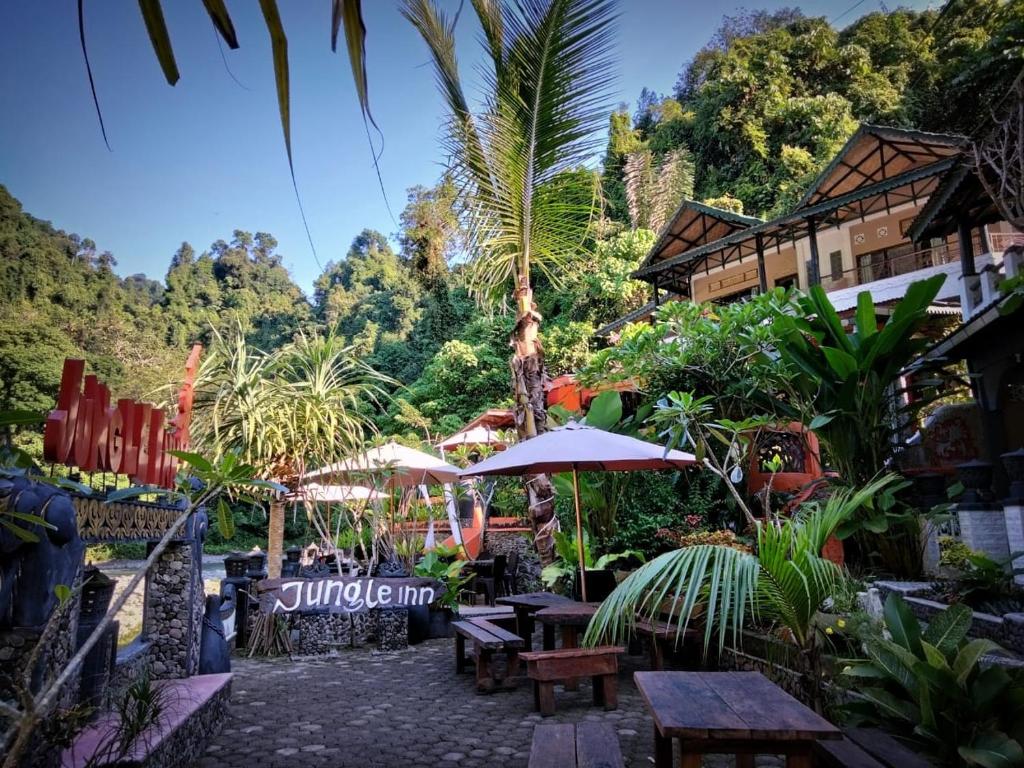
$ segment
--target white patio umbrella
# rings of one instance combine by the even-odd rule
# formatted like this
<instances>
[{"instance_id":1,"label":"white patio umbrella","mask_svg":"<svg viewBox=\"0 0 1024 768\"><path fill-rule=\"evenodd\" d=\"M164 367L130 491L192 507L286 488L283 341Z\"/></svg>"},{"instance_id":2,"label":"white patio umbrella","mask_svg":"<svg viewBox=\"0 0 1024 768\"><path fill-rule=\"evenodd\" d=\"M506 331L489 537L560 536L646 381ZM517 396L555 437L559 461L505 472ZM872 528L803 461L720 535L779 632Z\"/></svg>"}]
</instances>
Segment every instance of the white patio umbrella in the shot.
<instances>
[{"instance_id":1,"label":"white patio umbrella","mask_svg":"<svg viewBox=\"0 0 1024 768\"><path fill-rule=\"evenodd\" d=\"M625 471L674 469L699 464L694 454L674 450L668 451L660 445L576 423L570 423L519 443L460 472L464 476L541 474L546 473L572 472L577 530L577 540L581 577L581 596L586 602L585 565L582 531L583 531L578 475L578 471Z\"/></svg>"},{"instance_id":2,"label":"white patio umbrella","mask_svg":"<svg viewBox=\"0 0 1024 768\"><path fill-rule=\"evenodd\" d=\"M300 486L294 491L288 494L284 499L292 501L304 501L329 503L371 500L375 500L380 496L376 490L360 485L322 485L318 483L307 483Z\"/></svg>"},{"instance_id":3,"label":"white patio umbrella","mask_svg":"<svg viewBox=\"0 0 1024 768\"><path fill-rule=\"evenodd\" d=\"M440 484L457 482L459 478L459 469L430 454L391 441L383 446L370 449L360 455L306 473L304 479L327 479L340 480L365 478L368 474L387 474L386 485L397 489L424 484Z\"/></svg>"}]
</instances>

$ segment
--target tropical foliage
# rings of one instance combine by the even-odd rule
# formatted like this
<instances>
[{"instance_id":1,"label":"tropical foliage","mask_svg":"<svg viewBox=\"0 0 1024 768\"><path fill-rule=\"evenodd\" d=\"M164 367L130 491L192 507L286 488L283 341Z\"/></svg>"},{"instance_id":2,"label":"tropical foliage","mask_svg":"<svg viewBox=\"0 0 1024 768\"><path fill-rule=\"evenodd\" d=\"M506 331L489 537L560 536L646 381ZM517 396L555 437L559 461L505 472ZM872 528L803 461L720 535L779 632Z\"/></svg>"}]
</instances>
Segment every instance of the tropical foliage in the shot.
<instances>
[{"instance_id":1,"label":"tropical foliage","mask_svg":"<svg viewBox=\"0 0 1024 768\"><path fill-rule=\"evenodd\" d=\"M773 330L777 338L777 348L784 362L803 375L793 378L791 385L814 412L810 425L825 445L832 464L847 482L860 483L870 479L885 466L895 447L895 430L899 423L893 408L894 398L890 390L906 367L929 343L919 332L927 316L927 310L945 279L945 275L938 275L911 284L880 329L876 309L868 292L859 293L854 331L848 333L822 288L814 285L807 295L796 300L801 312L798 317L783 316L775 319Z\"/></svg>"},{"instance_id":2,"label":"tropical foliage","mask_svg":"<svg viewBox=\"0 0 1024 768\"><path fill-rule=\"evenodd\" d=\"M573 583L578 579L579 573L578 534L569 535L559 530L554 533L557 560L542 569L541 580L547 588L551 589ZM633 559L643 562L644 556L640 551L630 550L618 552L607 552L597 557L592 553L590 535L583 530L583 553L585 568L589 570L602 570L619 561Z\"/></svg>"},{"instance_id":3,"label":"tropical foliage","mask_svg":"<svg viewBox=\"0 0 1024 768\"><path fill-rule=\"evenodd\" d=\"M359 450L372 426L364 407L381 395L382 377L358 358L337 334L315 335L300 334L295 341L269 354L249 344L240 331L228 337L216 336L201 364L195 382L193 441L200 451L216 458L237 454L246 463L255 466L260 475L294 487L306 470L339 460ZM277 499L270 507L268 559L272 571L279 569L284 527L284 505ZM223 512L220 517L222 535L230 535Z\"/></svg>"},{"instance_id":4,"label":"tropical foliage","mask_svg":"<svg viewBox=\"0 0 1024 768\"><path fill-rule=\"evenodd\" d=\"M538 337L540 320L533 297L535 271L557 280L555 268L586 245L589 226L594 216L597 191L582 187L578 169L594 151L593 134L603 121L610 78L611 23L614 9L611 0L552 0L547 3L473 3L488 61L482 112L474 114L465 93L455 51L455 26L432 0L404 0L402 11L426 42L448 115L449 173L461 191L466 236L471 256L471 283L477 292L492 299L511 294L516 320L512 335L512 392L519 439L529 439L546 429L545 361ZM527 489L537 548L543 562L552 559L551 525L554 515L550 483L543 475L528 479Z\"/></svg>"},{"instance_id":5,"label":"tropical foliage","mask_svg":"<svg viewBox=\"0 0 1024 768\"><path fill-rule=\"evenodd\" d=\"M639 618L656 620L665 615L676 627L679 640L696 616L703 615L705 653L715 638L720 650L728 638L735 644L746 619L751 617L783 627L788 638L803 651L816 648L815 615L843 577L839 567L819 555L827 539L857 509L895 479L887 475L859 489L840 489L826 501L806 505L800 514L778 524L758 522L756 530L756 553L751 554L729 546L703 544L674 550L659 556L630 574L603 603L587 630L586 643L627 640Z\"/></svg>"},{"instance_id":6,"label":"tropical foliage","mask_svg":"<svg viewBox=\"0 0 1024 768\"><path fill-rule=\"evenodd\" d=\"M969 607L956 603L934 617L924 630L899 594L890 594L883 609L888 637L872 636L865 641L867 660L854 662L844 670L854 691L855 702L846 708L855 721L881 724L938 758L945 765L969 765L987 768L1024 765L1024 676L1019 668L983 664L982 656L1001 651L990 639L966 639L973 618Z\"/></svg>"},{"instance_id":7,"label":"tropical foliage","mask_svg":"<svg viewBox=\"0 0 1024 768\"><path fill-rule=\"evenodd\" d=\"M977 116L1000 99L1020 70L1021 0L969 0L941 10L881 10L862 16L840 30L823 18L807 17L797 8L745 11L725 18L714 37L682 67L672 96L662 96L644 88L633 116L624 109L612 114L603 177L607 215L626 224L631 221L626 192L627 162L640 152L645 166L657 167L681 151L693 159L693 198L701 200L734 194L749 215L774 215L791 210L813 178L861 121L970 135L977 127Z\"/></svg>"}]
</instances>

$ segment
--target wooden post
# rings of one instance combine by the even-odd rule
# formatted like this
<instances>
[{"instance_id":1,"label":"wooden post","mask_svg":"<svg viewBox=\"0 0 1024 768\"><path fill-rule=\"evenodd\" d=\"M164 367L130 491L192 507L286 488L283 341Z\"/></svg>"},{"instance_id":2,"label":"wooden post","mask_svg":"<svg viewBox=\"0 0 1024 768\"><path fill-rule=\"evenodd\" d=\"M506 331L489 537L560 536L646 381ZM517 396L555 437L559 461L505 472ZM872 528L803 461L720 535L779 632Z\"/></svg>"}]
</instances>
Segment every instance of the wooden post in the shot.
<instances>
[{"instance_id":1,"label":"wooden post","mask_svg":"<svg viewBox=\"0 0 1024 768\"><path fill-rule=\"evenodd\" d=\"M962 272L963 276L971 276L977 274L973 249L973 244L970 225L965 219L958 222L958 233Z\"/></svg>"},{"instance_id":2,"label":"wooden post","mask_svg":"<svg viewBox=\"0 0 1024 768\"><path fill-rule=\"evenodd\" d=\"M768 288L763 240L762 234L759 231L755 236L758 269L759 285L759 289L762 294L766 293Z\"/></svg>"},{"instance_id":3,"label":"wooden post","mask_svg":"<svg viewBox=\"0 0 1024 768\"><path fill-rule=\"evenodd\" d=\"M580 588L581 600L586 603L587 600L585 579L586 567L584 552L583 533L583 527L578 476L578 472L575 466L573 468L573 486L575 507L577 528L577 543L581 583Z\"/></svg>"},{"instance_id":4,"label":"wooden post","mask_svg":"<svg viewBox=\"0 0 1024 768\"><path fill-rule=\"evenodd\" d=\"M652 276L653 300L654 308L658 308L660 306L660 302L658 282L657 275Z\"/></svg>"},{"instance_id":5,"label":"wooden post","mask_svg":"<svg viewBox=\"0 0 1024 768\"><path fill-rule=\"evenodd\" d=\"M808 225L808 234L810 250L810 267L808 271L808 280L809 286L820 285L821 281L820 276L820 266L815 219L812 217L807 219Z\"/></svg>"}]
</instances>

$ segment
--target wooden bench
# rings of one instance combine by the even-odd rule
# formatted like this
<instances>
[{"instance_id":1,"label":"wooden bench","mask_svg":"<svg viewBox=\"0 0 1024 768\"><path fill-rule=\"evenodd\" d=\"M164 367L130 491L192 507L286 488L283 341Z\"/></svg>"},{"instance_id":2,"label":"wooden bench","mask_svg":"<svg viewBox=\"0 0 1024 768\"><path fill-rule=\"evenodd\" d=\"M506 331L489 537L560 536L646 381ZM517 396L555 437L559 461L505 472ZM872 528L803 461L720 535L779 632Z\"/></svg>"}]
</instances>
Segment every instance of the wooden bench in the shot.
<instances>
[{"instance_id":1,"label":"wooden bench","mask_svg":"<svg viewBox=\"0 0 1024 768\"><path fill-rule=\"evenodd\" d=\"M528 768L625 768L618 737L611 725L603 723L584 722L576 725L568 724L541 724L536 726L534 731Z\"/></svg>"},{"instance_id":2,"label":"wooden bench","mask_svg":"<svg viewBox=\"0 0 1024 768\"><path fill-rule=\"evenodd\" d=\"M934 768L931 763L883 731L872 728L845 728L841 740L815 743L815 764L827 768Z\"/></svg>"},{"instance_id":3,"label":"wooden bench","mask_svg":"<svg viewBox=\"0 0 1024 768\"><path fill-rule=\"evenodd\" d=\"M546 717L555 712L554 683L581 677L591 677L593 681L594 704L608 710L617 709L617 689L618 655L625 652L625 648L613 646L601 646L595 648L524 652L518 656L527 663L527 677L534 681L534 707Z\"/></svg>"},{"instance_id":4,"label":"wooden bench","mask_svg":"<svg viewBox=\"0 0 1024 768\"><path fill-rule=\"evenodd\" d=\"M635 626L637 636L648 638L651 666L653 670L660 671L664 669L664 645L670 644L675 645L678 631L676 625L660 620L652 621L648 619L638 619ZM693 641L697 635L696 630L688 628L681 634L684 644Z\"/></svg>"},{"instance_id":5,"label":"wooden bench","mask_svg":"<svg viewBox=\"0 0 1024 768\"><path fill-rule=\"evenodd\" d=\"M455 633L456 672L463 673L466 665L466 640L472 643L472 653L476 667L476 684L478 693L486 693L494 690L500 685L506 689L514 688L519 672L519 652L524 646L523 639L488 619L476 618L453 622ZM506 674L503 680L497 679L492 668L493 656L495 652L504 652L507 660Z\"/></svg>"}]
</instances>

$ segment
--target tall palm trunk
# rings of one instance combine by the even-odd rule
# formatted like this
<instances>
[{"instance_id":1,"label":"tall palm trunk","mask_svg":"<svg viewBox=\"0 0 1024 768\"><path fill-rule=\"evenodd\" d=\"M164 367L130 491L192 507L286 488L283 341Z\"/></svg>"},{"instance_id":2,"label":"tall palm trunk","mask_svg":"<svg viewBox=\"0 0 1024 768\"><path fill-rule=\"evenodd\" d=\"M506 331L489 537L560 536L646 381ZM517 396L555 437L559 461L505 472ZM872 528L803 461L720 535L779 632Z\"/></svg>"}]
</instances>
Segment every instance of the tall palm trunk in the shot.
<instances>
[{"instance_id":1,"label":"tall palm trunk","mask_svg":"<svg viewBox=\"0 0 1024 768\"><path fill-rule=\"evenodd\" d=\"M539 335L541 316L536 309L527 277L522 276L516 294L517 319L511 338L513 353L510 361L514 399L514 416L519 440L526 440L545 432L547 427L545 386L547 378ZM547 474L525 475L524 482L527 495L529 516L534 536L534 541L542 566L554 561L554 540L552 532L555 523L554 488Z\"/></svg>"},{"instance_id":2,"label":"tall palm trunk","mask_svg":"<svg viewBox=\"0 0 1024 768\"><path fill-rule=\"evenodd\" d=\"M276 498L270 502L268 534L267 558L268 578L279 578L281 574L283 550L285 509L284 502Z\"/></svg>"}]
</instances>

